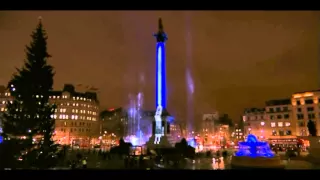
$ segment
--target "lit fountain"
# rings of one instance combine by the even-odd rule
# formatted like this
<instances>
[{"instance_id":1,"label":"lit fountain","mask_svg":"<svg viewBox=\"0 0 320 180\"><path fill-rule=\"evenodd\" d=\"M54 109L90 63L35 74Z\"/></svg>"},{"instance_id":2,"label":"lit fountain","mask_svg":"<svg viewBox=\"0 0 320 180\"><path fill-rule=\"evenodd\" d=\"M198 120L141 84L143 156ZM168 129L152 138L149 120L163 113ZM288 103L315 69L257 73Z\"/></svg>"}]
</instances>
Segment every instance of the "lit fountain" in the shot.
<instances>
[{"instance_id":1,"label":"lit fountain","mask_svg":"<svg viewBox=\"0 0 320 180\"><path fill-rule=\"evenodd\" d=\"M249 134L246 141L244 142L239 142L239 149L232 158L231 163L231 167L234 169L258 168L279 169L284 169L284 166L281 161L280 157L275 155L271 150L269 144L266 142L262 142L257 139L255 135Z\"/></svg>"},{"instance_id":2,"label":"lit fountain","mask_svg":"<svg viewBox=\"0 0 320 180\"><path fill-rule=\"evenodd\" d=\"M128 130L127 135L124 140L127 142L129 142L134 146L140 146L145 144L149 137L148 134L148 130L144 129L142 129L142 125L145 124L145 120L143 119L141 114L143 105L143 95L140 91L136 96L131 96L130 99L130 107L128 113Z\"/></svg>"}]
</instances>

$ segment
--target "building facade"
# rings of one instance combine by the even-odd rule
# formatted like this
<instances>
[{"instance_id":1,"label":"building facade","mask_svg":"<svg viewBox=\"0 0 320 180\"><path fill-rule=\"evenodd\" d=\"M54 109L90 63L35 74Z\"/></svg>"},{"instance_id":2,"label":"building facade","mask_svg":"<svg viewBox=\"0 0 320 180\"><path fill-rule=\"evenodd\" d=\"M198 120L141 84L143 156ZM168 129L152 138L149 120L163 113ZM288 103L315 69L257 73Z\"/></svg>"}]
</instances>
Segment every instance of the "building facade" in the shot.
<instances>
[{"instance_id":1,"label":"building facade","mask_svg":"<svg viewBox=\"0 0 320 180\"><path fill-rule=\"evenodd\" d=\"M265 136L269 134L270 134L270 128L268 128L267 122L268 122L265 108L248 108L250 109L245 109L243 117L244 127L243 131L244 133L244 137L245 139L248 134L253 134L257 136L257 138L262 139L268 138Z\"/></svg>"},{"instance_id":2,"label":"building facade","mask_svg":"<svg viewBox=\"0 0 320 180\"><path fill-rule=\"evenodd\" d=\"M317 134L319 137L320 133L320 111L319 107L320 90L316 90L312 91L308 91L296 93L293 94L291 98L292 104L292 108L293 116L294 116L296 120L295 125L296 125L296 129L295 134L298 136L308 136L309 134L307 126L309 120L310 120L314 121L318 130Z\"/></svg>"},{"instance_id":3,"label":"building facade","mask_svg":"<svg viewBox=\"0 0 320 180\"><path fill-rule=\"evenodd\" d=\"M90 92L83 92L85 93L76 92L74 86L66 83L62 91L52 91L49 97L49 102L55 104L56 104L57 108L52 116L55 120L55 128L54 139L57 143L64 144L71 144L81 146L88 146L93 143L98 140L99 134L99 104L96 93ZM0 88L0 112L4 112L7 111L6 104L12 100L13 98L3 85Z\"/></svg>"},{"instance_id":4,"label":"building facade","mask_svg":"<svg viewBox=\"0 0 320 180\"><path fill-rule=\"evenodd\" d=\"M266 103L266 111L269 122L268 124L267 122L268 127L270 124L270 130L269 130L267 135L270 142L275 145L296 145L297 143L296 128L296 119L293 114L292 109L291 99L282 99L278 100L274 100L268 101Z\"/></svg>"},{"instance_id":5,"label":"building facade","mask_svg":"<svg viewBox=\"0 0 320 180\"><path fill-rule=\"evenodd\" d=\"M272 144L276 145L279 144L283 145L284 144L296 144L297 137L296 134L296 119L293 112L293 107L291 103L291 99L281 99L277 100L271 100L266 102L265 108L255 108L247 109L243 117L244 125L245 126L244 131L245 136L252 134L256 135L259 139L268 141Z\"/></svg>"},{"instance_id":6,"label":"building facade","mask_svg":"<svg viewBox=\"0 0 320 180\"><path fill-rule=\"evenodd\" d=\"M215 126L215 122L218 121L219 117L219 116L218 112L214 112L214 113L203 114L202 119L201 127L202 125L201 131L201 135L202 137L209 136L210 136L214 135L216 131L214 130L216 129Z\"/></svg>"},{"instance_id":7,"label":"building facade","mask_svg":"<svg viewBox=\"0 0 320 180\"><path fill-rule=\"evenodd\" d=\"M117 136L118 137L124 137L126 134L128 122L128 118L126 110L125 112L122 108L111 108L106 110L105 110L100 113L101 123L101 130L103 133L104 134L113 134Z\"/></svg>"},{"instance_id":8,"label":"building facade","mask_svg":"<svg viewBox=\"0 0 320 180\"><path fill-rule=\"evenodd\" d=\"M58 143L63 144L69 144L81 146L85 147L98 142L98 140L100 133L99 110L99 103L97 98L97 94L93 92L76 92L74 86L66 83L62 91L52 91L50 98L50 102L57 105L57 108L53 117L56 121L55 122L55 134L54 138Z\"/></svg>"},{"instance_id":9,"label":"building facade","mask_svg":"<svg viewBox=\"0 0 320 180\"><path fill-rule=\"evenodd\" d=\"M234 138L232 139L236 142L245 140L244 139L244 137L243 128L238 125L240 124L235 124L234 130L231 136Z\"/></svg>"}]
</instances>

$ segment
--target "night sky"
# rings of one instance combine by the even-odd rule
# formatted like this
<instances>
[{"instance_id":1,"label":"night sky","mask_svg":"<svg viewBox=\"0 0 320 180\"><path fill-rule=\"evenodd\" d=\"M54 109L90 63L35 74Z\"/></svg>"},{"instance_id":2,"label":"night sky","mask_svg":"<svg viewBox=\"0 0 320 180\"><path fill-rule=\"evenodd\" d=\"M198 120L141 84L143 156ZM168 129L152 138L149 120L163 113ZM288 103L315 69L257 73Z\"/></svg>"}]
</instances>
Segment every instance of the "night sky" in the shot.
<instances>
[{"instance_id":1,"label":"night sky","mask_svg":"<svg viewBox=\"0 0 320 180\"><path fill-rule=\"evenodd\" d=\"M156 32L158 18L162 17L165 30L168 34L167 53L168 109L177 119L185 119L187 115L187 109L194 109L195 121L200 121L201 115L216 110L230 114L234 120L239 120L244 107L263 106L265 100L289 97L293 92L314 89L318 88L319 81L318 64L319 36L319 12L287 11L282 12L270 11L194 11L190 12L178 11L140 11L44 11L16 11L5 12L1 11L0 16L0 84L6 84L17 67L22 65L24 57L24 46L30 42L30 34L37 24L38 17L42 16L49 38L48 42L49 52L53 57L49 63L55 67L55 89L61 89L64 83L68 83L89 85L99 88L99 96L102 107L107 108L128 105L129 94L141 91L145 94L145 109L155 109L155 40L151 33ZM194 93L189 92L193 87L187 84L186 71L190 72L189 81L193 83ZM187 96L192 97L193 105L187 106Z\"/></svg>"}]
</instances>

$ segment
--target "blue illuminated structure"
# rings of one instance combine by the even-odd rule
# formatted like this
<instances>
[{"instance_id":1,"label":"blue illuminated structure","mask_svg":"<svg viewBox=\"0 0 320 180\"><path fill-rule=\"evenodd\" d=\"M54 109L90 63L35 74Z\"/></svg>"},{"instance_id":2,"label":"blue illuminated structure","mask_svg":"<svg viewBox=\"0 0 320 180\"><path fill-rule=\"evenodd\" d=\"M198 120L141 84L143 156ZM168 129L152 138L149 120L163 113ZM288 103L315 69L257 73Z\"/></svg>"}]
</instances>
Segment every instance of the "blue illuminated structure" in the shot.
<instances>
[{"instance_id":1,"label":"blue illuminated structure","mask_svg":"<svg viewBox=\"0 0 320 180\"><path fill-rule=\"evenodd\" d=\"M253 134L249 134L245 142L239 142L239 149L236 153L235 155L238 156L246 156L254 158L259 157L263 157L270 158L274 157L274 153L272 152L268 143L259 141L258 140Z\"/></svg>"},{"instance_id":2,"label":"blue illuminated structure","mask_svg":"<svg viewBox=\"0 0 320 180\"><path fill-rule=\"evenodd\" d=\"M164 109L166 109L167 102L166 91L166 57L165 59L166 54L165 43L168 39L166 34L164 31L162 21L160 17L158 24L158 32L153 36L155 36L157 41L156 48L156 109L159 105L160 106Z\"/></svg>"},{"instance_id":3,"label":"blue illuminated structure","mask_svg":"<svg viewBox=\"0 0 320 180\"><path fill-rule=\"evenodd\" d=\"M0 145L3 141L3 137L0 135ZM1 126L0 129L0 134L2 133L3 133Z\"/></svg>"}]
</instances>

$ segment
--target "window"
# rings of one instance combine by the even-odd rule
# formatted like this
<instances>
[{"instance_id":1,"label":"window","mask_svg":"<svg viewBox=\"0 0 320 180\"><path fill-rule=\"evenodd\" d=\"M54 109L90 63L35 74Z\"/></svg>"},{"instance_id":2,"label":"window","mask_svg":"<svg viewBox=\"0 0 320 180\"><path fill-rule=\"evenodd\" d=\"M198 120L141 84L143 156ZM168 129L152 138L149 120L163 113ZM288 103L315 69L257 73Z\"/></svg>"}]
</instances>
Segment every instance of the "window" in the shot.
<instances>
[{"instance_id":1,"label":"window","mask_svg":"<svg viewBox=\"0 0 320 180\"><path fill-rule=\"evenodd\" d=\"M283 130L279 130L279 134L280 136L284 136L284 131Z\"/></svg>"},{"instance_id":2,"label":"window","mask_svg":"<svg viewBox=\"0 0 320 180\"><path fill-rule=\"evenodd\" d=\"M313 104L313 99L307 99L306 101L305 99L305 104Z\"/></svg>"},{"instance_id":3,"label":"window","mask_svg":"<svg viewBox=\"0 0 320 180\"><path fill-rule=\"evenodd\" d=\"M283 111L288 111L289 110L288 107L283 107Z\"/></svg>"},{"instance_id":4,"label":"window","mask_svg":"<svg viewBox=\"0 0 320 180\"><path fill-rule=\"evenodd\" d=\"M292 135L292 132L289 130L287 130L286 133L286 135Z\"/></svg>"},{"instance_id":5,"label":"window","mask_svg":"<svg viewBox=\"0 0 320 180\"><path fill-rule=\"evenodd\" d=\"M301 104L300 100L297 100L297 105L301 105Z\"/></svg>"},{"instance_id":6,"label":"window","mask_svg":"<svg viewBox=\"0 0 320 180\"><path fill-rule=\"evenodd\" d=\"M284 117L284 119L289 119L289 114L285 114Z\"/></svg>"},{"instance_id":7,"label":"window","mask_svg":"<svg viewBox=\"0 0 320 180\"><path fill-rule=\"evenodd\" d=\"M283 127L283 122L278 122L278 127Z\"/></svg>"},{"instance_id":8,"label":"window","mask_svg":"<svg viewBox=\"0 0 320 180\"><path fill-rule=\"evenodd\" d=\"M307 107L307 111L314 111L314 108L312 107Z\"/></svg>"},{"instance_id":9,"label":"window","mask_svg":"<svg viewBox=\"0 0 320 180\"><path fill-rule=\"evenodd\" d=\"M269 108L269 110L270 112L274 112L274 109L273 108Z\"/></svg>"},{"instance_id":10,"label":"window","mask_svg":"<svg viewBox=\"0 0 320 180\"><path fill-rule=\"evenodd\" d=\"M315 118L315 114L314 113L310 113L309 115L308 113L308 118L310 119L314 119Z\"/></svg>"},{"instance_id":11,"label":"window","mask_svg":"<svg viewBox=\"0 0 320 180\"><path fill-rule=\"evenodd\" d=\"M272 132L273 137L274 136L278 135L277 134L277 133L274 129Z\"/></svg>"},{"instance_id":12,"label":"window","mask_svg":"<svg viewBox=\"0 0 320 180\"><path fill-rule=\"evenodd\" d=\"M292 124L289 122L285 122L285 126L288 127Z\"/></svg>"},{"instance_id":13,"label":"window","mask_svg":"<svg viewBox=\"0 0 320 180\"><path fill-rule=\"evenodd\" d=\"M282 119L282 115L277 115L277 119Z\"/></svg>"},{"instance_id":14,"label":"window","mask_svg":"<svg viewBox=\"0 0 320 180\"><path fill-rule=\"evenodd\" d=\"M299 127L304 127L305 125L306 124L302 121L298 122L298 124Z\"/></svg>"},{"instance_id":15,"label":"window","mask_svg":"<svg viewBox=\"0 0 320 180\"><path fill-rule=\"evenodd\" d=\"M275 118L274 117L273 115L270 115L270 118L271 120Z\"/></svg>"},{"instance_id":16,"label":"window","mask_svg":"<svg viewBox=\"0 0 320 180\"><path fill-rule=\"evenodd\" d=\"M276 125L276 123L275 122L271 122L271 127L275 127Z\"/></svg>"},{"instance_id":17,"label":"window","mask_svg":"<svg viewBox=\"0 0 320 180\"><path fill-rule=\"evenodd\" d=\"M280 112L281 110L280 106L279 108L278 106L276 109L276 112Z\"/></svg>"},{"instance_id":18,"label":"window","mask_svg":"<svg viewBox=\"0 0 320 180\"><path fill-rule=\"evenodd\" d=\"M302 112L302 109L301 108L297 108L297 110L298 112Z\"/></svg>"},{"instance_id":19,"label":"window","mask_svg":"<svg viewBox=\"0 0 320 180\"><path fill-rule=\"evenodd\" d=\"M262 127L263 126L265 125L265 122L262 122L260 123Z\"/></svg>"},{"instance_id":20,"label":"window","mask_svg":"<svg viewBox=\"0 0 320 180\"><path fill-rule=\"evenodd\" d=\"M299 120L304 119L304 115L302 114L297 114L297 119Z\"/></svg>"}]
</instances>

